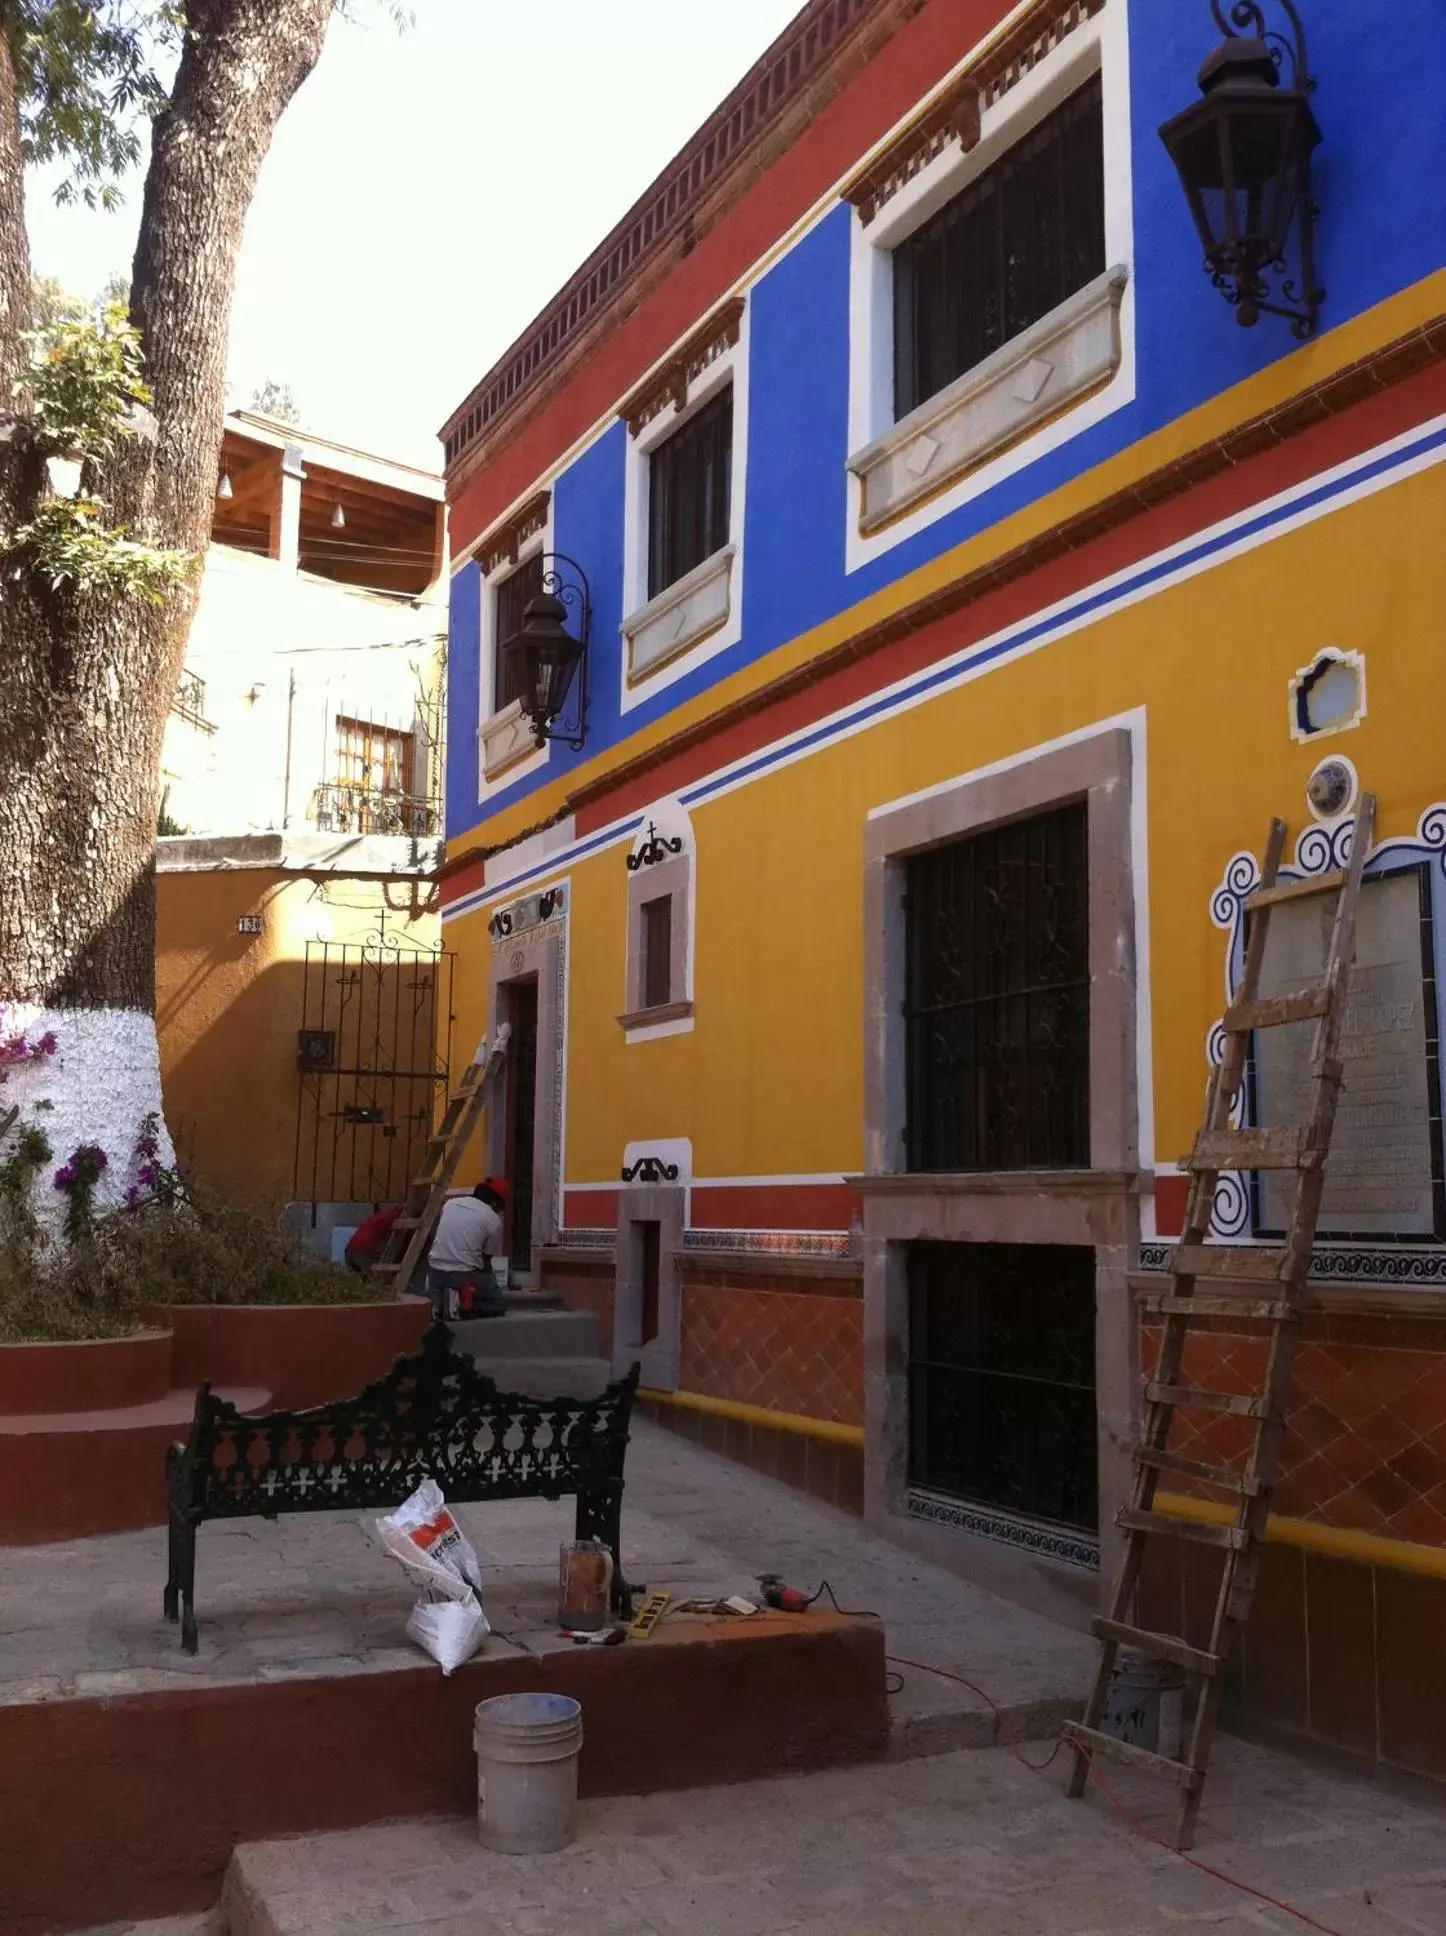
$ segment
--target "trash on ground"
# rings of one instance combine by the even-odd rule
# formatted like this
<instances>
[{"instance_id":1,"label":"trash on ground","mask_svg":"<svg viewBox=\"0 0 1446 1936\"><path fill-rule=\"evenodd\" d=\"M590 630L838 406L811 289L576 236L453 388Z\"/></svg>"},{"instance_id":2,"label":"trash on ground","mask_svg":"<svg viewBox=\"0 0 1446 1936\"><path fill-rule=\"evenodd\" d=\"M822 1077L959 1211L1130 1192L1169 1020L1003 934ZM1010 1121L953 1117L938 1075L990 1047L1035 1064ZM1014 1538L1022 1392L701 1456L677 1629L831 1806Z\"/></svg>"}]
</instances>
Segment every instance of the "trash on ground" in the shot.
<instances>
[{"instance_id":1,"label":"trash on ground","mask_svg":"<svg viewBox=\"0 0 1446 1936\"><path fill-rule=\"evenodd\" d=\"M482 1603L482 1576L477 1556L448 1507L438 1483L428 1478L394 1513L375 1522L376 1537L422 1592L408 1619L405 1632L449 1675L475 1652L491 1630Z\"/></svg>"}]
</instances>

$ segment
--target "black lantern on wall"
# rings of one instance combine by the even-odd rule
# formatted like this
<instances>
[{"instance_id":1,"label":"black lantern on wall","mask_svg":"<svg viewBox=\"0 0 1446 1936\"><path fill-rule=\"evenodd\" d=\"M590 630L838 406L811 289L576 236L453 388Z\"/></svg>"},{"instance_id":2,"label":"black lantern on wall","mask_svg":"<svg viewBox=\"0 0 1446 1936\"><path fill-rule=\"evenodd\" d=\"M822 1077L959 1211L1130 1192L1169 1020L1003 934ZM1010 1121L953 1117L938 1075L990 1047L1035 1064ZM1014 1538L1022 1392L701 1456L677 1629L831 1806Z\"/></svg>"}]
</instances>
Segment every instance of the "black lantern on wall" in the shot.
<instances>
[{"instance_id":1,"label":"black lantern on wall","mask_svg":"<svg viewBox=\"0 0 1446 1936\"><path fill-rule=\"evenodd\" d=\"M520 708L530 721L538 747L555 738L580 751L586 738L587 651L591 602L586 577L574 561L560 554L546 554L543 559L542 588L524 607L520 630L502 645L518 667ZM575 726L554 728L562 719L572 691L576 691ZM576 615L576 631L568 630L569 615Z\"/></svg>"},{"instance_id":2,"label":"black lantern on wall","mask_svg":"<svg viewBox=\"0 0 1446 1936\"><path fill-rule=\"evenodd\" d=\"M1308 101L1315 84L1308 71L1304 30L1292 0L1275 0L1290 25L1290 36L1269 32L1258 0L1235 0L1225 18L1224 0L1211 0L1211 12L1225 39L1201 66L1198 78L1202 99L1160 127L1160 134L1181 179L1204 250L1206 269L1245 327L1254 326L1262 312L1287 317L1302 340L1314 332L1323 291L1315 286L1310 156L1322 137ZM1300 262L1293 271L1286 257L1293 235ZM1290 57L1289 87L1282 84L1282 62Z\"/></svg>"}]
</instances>

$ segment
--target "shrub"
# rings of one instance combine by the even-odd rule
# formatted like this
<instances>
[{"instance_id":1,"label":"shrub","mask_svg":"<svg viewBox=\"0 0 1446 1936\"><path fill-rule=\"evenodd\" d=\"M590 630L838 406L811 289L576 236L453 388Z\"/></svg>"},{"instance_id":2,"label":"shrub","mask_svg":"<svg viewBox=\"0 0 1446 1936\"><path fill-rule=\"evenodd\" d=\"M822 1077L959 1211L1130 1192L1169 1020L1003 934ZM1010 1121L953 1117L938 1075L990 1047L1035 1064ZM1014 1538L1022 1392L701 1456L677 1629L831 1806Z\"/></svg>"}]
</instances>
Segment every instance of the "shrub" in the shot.
<instances>
[{"instance_id":1,"label":"shrub","mask_svg":"<svg viewBox=\"0 0 1446 1936\"><path fill-rule=\"evenodd\" d=\"M8 1246L0 1250L0 1341L89 1339L121 1336L137 1328L139 1307L148 1304L335 1304L391 1301L391 1289L316 1258L275 1221L192 1185L185 1201L153 1202L100 1218L74 1247L48 1246L27 1256Z\"/></svg>"}]
</instances>

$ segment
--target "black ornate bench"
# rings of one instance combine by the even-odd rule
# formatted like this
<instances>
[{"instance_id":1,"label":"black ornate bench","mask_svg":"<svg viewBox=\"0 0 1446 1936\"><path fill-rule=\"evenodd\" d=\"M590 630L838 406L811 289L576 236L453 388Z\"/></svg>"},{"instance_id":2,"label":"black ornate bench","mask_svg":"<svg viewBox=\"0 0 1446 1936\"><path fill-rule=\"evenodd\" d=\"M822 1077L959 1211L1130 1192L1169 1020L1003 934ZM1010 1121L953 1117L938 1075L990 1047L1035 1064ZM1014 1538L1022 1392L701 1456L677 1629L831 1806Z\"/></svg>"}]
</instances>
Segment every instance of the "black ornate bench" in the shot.
<instances>
[{"instance_id":1,"label":"black ornate bench","mask_svg":"<svg viewBox=\"0 0 1446 1936\"><path fill-rule=\"evenodd\" d=\"M625 1616L631 1613L631 1591L623 1573L619 1545L625 1457L639 1366L594 1399L541 1399L505 1392L453 1346L445 1326L432 1325L418 1352L401 1358L356 1397L305 1410L246 1415L201 1384L188 1441L170 1447L166 1459L170 1562L163 1606L167 1619L181 1619L183 1647L193 1654L197 1647L194 1588L197 1527L208 1520L328 1510L396 1507L427 1477L437 1480L449 1504L577 1495L576 1537L601 1540L614 1554L614 1610Z\"/></svg>"}]
</instances>

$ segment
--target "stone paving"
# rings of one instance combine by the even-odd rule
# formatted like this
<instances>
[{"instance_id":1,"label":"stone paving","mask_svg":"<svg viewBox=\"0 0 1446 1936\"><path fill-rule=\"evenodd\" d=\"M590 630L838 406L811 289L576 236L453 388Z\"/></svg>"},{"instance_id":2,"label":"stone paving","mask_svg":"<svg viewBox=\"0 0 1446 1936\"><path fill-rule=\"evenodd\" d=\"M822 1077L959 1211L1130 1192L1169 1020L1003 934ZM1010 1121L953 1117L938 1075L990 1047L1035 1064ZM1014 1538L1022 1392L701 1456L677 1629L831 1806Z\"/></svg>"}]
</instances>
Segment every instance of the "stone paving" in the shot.
<instances>
[{"instance_id":1,"label":"stone paving","mask_svg":"<svg viewBox=\"0 0 1446 1936\"><path fill-rule=\"evenodd\" d=\"M200 1529L197 1577L200 1651L193 1659L181 1651L178 1629L159 1617L166 1539L161 1529L10 1552L0 1558L0 1703L96 1697L180 1687L375 1672L415 1666L419 1657L402 1632L413 1594L394 1562L371 1543L357 1514L334 1513L206 1525ZM640 1421L629 1456L622 1545L631 1578L685 1597L750 1592L759 1573L774 1570L809 1589L827 1577L845 1608L874 1611L885 1619L891 1652L974 1677L1005 1708L1016 1731L1050 1733L1087 1686L1093 1647L1084 1636L999 1599L865 1531L859 1521ZM561 1645L555 1627L557 1545L572 1532L572 1502L523 1501L457 1509L483 1563L492 1652L540 1652ZM993 1718L982 1700L946 1681L908 1669L893 1704L897 1753L986 1745L996 1737Z\"/></svg>"},{"instance_id":2,"label":"stone paving","mask_svg":"<svg viewBox=\"0 0 1446 1936\"><path fill-rule=\"evenodd\" d=\"M1041 1776L1004 1750L994 1749L679 1795L583 1803L579 1840L556 1856L517 1858L482 1851L470 1821L425 1821L241 1848L228 1881L230 1936L689 1936L1131 1936L1210 1931L1210 1936L1258 1936L1311 1926L1195 1868L1125 1827L1097 1793L1081 1804L1062 1798L1062 1756ZM1297 1907L1337 1936L1440 1936L1446 1929L1446 1849L1441 1813L1228 1738L1221 1742L1202 1819L1197 1858ZM1130 1771L1112 1771L1112 1788L1145 1825L1165 1829L1160 1787Z\"/></svg>"}]
</instances>

